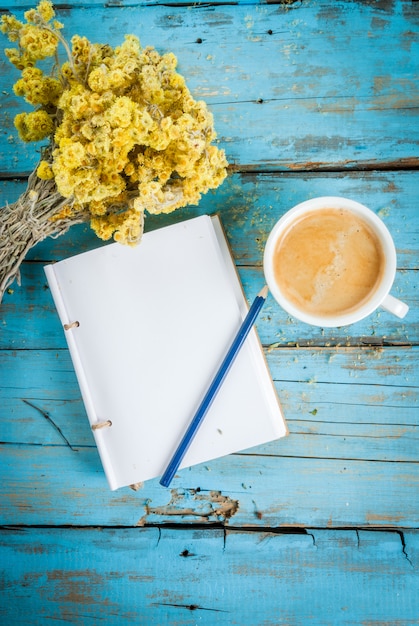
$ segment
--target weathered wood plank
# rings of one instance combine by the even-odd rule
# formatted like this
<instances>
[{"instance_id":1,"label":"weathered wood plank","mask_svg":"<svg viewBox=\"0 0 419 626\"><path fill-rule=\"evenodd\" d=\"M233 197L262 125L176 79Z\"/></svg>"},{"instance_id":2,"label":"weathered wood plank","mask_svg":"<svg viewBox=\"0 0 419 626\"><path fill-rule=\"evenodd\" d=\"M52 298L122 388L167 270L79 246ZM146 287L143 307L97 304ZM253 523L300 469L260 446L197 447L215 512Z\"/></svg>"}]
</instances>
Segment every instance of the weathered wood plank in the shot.
<instances>
[{"instance_id":1,"label":"weathered wood plank","mask_svg":"<svg viewBox=\"0 0 419 626\"><path fill-rule=\"evenodd\" d=\"M417 533L330 531L313 530L306 534L255 533L228 531L224 538L222 531L181 531L149 529L138 530L70 530L34 529L30 531L1 530L0 546L3 574L3 600L0 606L0 621L18 626L71 623L142 624L220 625L290 624L297 626L333 624L356 625L404 626L417 624L417 615L419 538Z\"/></svg>"},{"instance_id":2,"label":"weathered wood plank","mask_svg":"<svg viewBox=\"0 0 419 626\"><path fill-rule=\"evenodd\" d=\"M176 505L167 498L155 480L148 482L140 494L143 512L145 503L151 500L153 509L160 507L159 512L151 515L151 522L184 521L186 517L175 510L194 510L190 503L197 499L198 512L186 518L199 519L199 511L209 507L209 521L219 521L209 494L223 484L223 497L240 501L240 514L235 523L245 524L302 525L308 518L314 526L335 524L343 526L374 523L417 527L416 489L419 478L416 449L417 433L417 350L386 349L382 350L298 350L274 349L268 351L267 357L290 428L290 436L284 440L182 472L175 483ZM67 523L75 517L89 522L124 524L133 518L126 501L133 503L139 522L138 499L126 490L115 495L109 493L83 408L67 351L18 352L14 353L1 352L2 440L14 444L2 448L2 482L7 514L2 523ZM272 488L280 494L277 510L272 509ZM376 512L371 512L371 490L373 483ZM351 494L351 508L339 498ZM115 503L123 504L121 510L115 511ZM256 509L261 512L260 523L256 514ZM80 499L85 502L80 513ZM325 488L329 495L325 502Z\"/></svg>"},{"instance_id":3,"label":"weathered wood plank","mask_svg":"<svg viewBox=\"0 0 419 626\"><path fill-rule=\"evenodd\" d=\"M405 320L400 320L389 313L380 309L367 318L355 324L337 329L324 329L303 324L288 316L269 295L265 307L258 320L257 326L261 340L266 346L279 345L290 346L341 345L345 346L374 344L415 345L419 340L418 295L416 290L417 282L417 272L398 272L395 285L394 294L407 302L411 308ZM37 349L48 348L57 349L66 347L65 338L51 296L47 287L42 264L36 263L25 263L22 268L22 279L26 289L13 288L13 293L4 297L0 312L0 322L2 326L0 337L0 347L7 349ZM240 277L247 297L250 301L260 290L264 283L262 268L242 267L240 271Z\"/></svg>"},{"instance_id":4,"label":"weathered wood plank","mask_svg":"<svg viewBox=\"0 0 419 626\"><path fill-rule=\"evenodd\" d=\"M285 212L296 204L312 197L328 195L343 196L355 199L367 205L381 217L393 235L398 255L398 268L403 269L419 269L419 215L417 209L417 190L419 186L419 171L393 172L380 172L300 173L230 174L221 187L203 196L198 207L190 207L176 211L169 215L147 216L145 227L147 231L203 213L220 212L237 265L261 265L264 245L268 234L273 225ZM99 246L101 242L88 226L75 226L68 234L57 239L47 239L30 252L27 258L40 261L60 260L61 258ZM26 188L26 181L11 180L0 182L0 206L14 201Z\"/></svg>"},{"instance_id":5,"label":"weathered wood plank","mask_svg":"<svg viewBox=\"0 0 419 626\"><path fill-rule=\"evenodd\" d=\"M116 9L126 7L139 7L144 8L148 6L157 6L163 4L157 0L110 0L109 2L102 0L89 0L89 7L99 7L107 9ZM231 5L245 4L256 5L256 4L285 5L289 10L295 2L299 4L300 0L232 0L227 3ZM186 8L203 6L204 7L221 5L224 3L219 1L211 2L202 1L188 3L184 0L171 0L170 4L166 4L166 6L178 6ZM13 0L13 11L23 11L31 8L37 4L29 0ZM74 0L70 3L66 3L65 7L61 3L55 2L56 10L63 10L63 8L68 8L86 7L86 3L82 0ZM0 10L10 10L10 0L0 0Z\"/></svg>"},{"instance_id":6,"label":"weathered wood plank","mask_svg":"<svg viewBox=\"0 0 419 626\"><path fill-rule=\"evenodd\" d=\"M376 349L276 349L267 351L267 360L293 437L257 449L259 454L344 458L378 460L417 461L416 447L419 386L417 366L418 347L411 349L396 348ZM66 441L74 448L94 445L68 351L0 351L0 395L2 399L0 411L2 442L12 444L63 445Z\"/></svg>"},{"instance_id":7,"label":"weathered wood plank","mask_svg":"<svg viewBox=\"0 0 419 626\"><path fill-rule=\"evenodd\" d=\"M176 212L170 216L147 217L147 230L203 213L220 212L249 300L258 292L263 281L261 267L264 245L269 232L276 220L293 205L309 197L324 195L343 195L362 201L380 215L392 233L396 245L400 269L396 278L394 293L407 301L411 308L407 317L401 321L382 311L347 329L325 331L299 323L289 318L270 298L258 323L261 339L266 344L346 344L373 342L417 344L419 333L417 318L418 304L417 283L417 271L419 267L419 214L417 210L417 190L419 182L419 172L372 172L368 173L322 174L285 174L231 175L217 192L204 196L199 206ZM0 343L1 348L63 348L65 341L46 283L42 264L102 245L87 226L79 226L57 240L50 239L37 246L28 257L38 263L26 263L22 270L22 287L12 286L12 293L5 295L0 311L1 324ZM10 182L2 185L0 199L12 201L22 190L22 184Z\"/></svg>"},{"instance_id":8,"label":"weathered wood plank","mask_svg":"<svg viewBox=\"0 0 419 626\"><path fill-rule=\"evenodd\" d=\"M58 11L58 17L64 21L68 39L76 32L96 41L100 33L100 40L116 46L126 32L139 35L144 45L153 45L162 51L172 50L178 57L180 70L185 76L194 96L206 99L213 113L220 143L225 148L230 162L240 167L282 170L355 167L361 164L369 167L418 166L419 127L417 123L419 86L415 79L418 69L419 41L417 28L419 13L415 3L398 2L382 4L337 1L333 3L309 0L291 5L193 6L189 7L141 6L66 8ZM35 148L18 142L12 119L24 107L12 93L11 84L18 74L3 61L1 65L0 158L3 173L11 175L32 170L39 156ZM382 35L391 22L391 55L387 36ZM8 43L3 36L0 41L0 59Z\"/></svg>"},{"instance_id":9,"label":"weathered wood plank","mask_svg":"<svg viewBox=\"0 0 419 626\"><path fill-rule=\"evenodd\" d=\"M203 196L198 207L191 207L177 211L169 215L147 216L146 230L151 230L197 214L219 212L228 234L238 264L261 264L264 240L273 224L288 209L307 198L325 195L340 195L353 198L366 204L382 218L392 233L397 247L400 268L417 268L419 248L417 237L418 222L417 207L417 187L419 183L419 171L399 172L298 173L236 174L231 173L220 188ZM76 226L70 233L77 233L77 237L66 235L55 240L50 239L38 245L30 258L37 260L50 260L62 258L64 245L67 255L101 244L100 240L85 226ZM0 188L0 203L12 202L25 190L26 182L22 180L2 181Z\"/></svg>"},{"instance_id":10,"label":"weathered wood plank","mask_svg":"<svg viewBox=\"0 0 419 626\"><path fill-rule=\"evenodd\" d=\"M419 518L417 499L419 484L419 463L415 462L362 461L347 459L288 457L252 454L232 455L179 472L169 490L160 486L157 479L146 482L138 492L127 489L109 492L96 449L92 447L71 449L67 446L2 446L0 477L2 484L2 506L0 512L0 525L87 526L139 526L151 524L171 524L228 523L236 527L251 526L269 528L283 527L358 528L363 527L418 528Z\"/></svg>"}]
</instances>

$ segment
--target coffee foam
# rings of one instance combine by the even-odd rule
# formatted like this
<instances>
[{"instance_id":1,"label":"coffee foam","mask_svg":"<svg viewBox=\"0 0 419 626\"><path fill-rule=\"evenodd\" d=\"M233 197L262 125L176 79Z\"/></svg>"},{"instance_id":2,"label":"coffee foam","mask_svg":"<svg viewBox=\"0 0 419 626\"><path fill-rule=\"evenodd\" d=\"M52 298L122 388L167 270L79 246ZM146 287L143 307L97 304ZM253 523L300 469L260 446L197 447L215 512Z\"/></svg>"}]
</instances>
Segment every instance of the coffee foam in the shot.
<instances>
[{"instance_id":1,"label":"coffee foam","mask_svg":"<svg viewBox=\"0 0 419 626\"><path fill-rule=\"evenodd\" d=\"M295 307L312 315L331 316L349 313L360 306L369 299L379 285L384 269L384 255L380 242L375 234L364 220L346 209L325 208L309 212L291 224L280 237L276 245L273 262L275 279L283 294Z\"/></svg>"}]
</instances>

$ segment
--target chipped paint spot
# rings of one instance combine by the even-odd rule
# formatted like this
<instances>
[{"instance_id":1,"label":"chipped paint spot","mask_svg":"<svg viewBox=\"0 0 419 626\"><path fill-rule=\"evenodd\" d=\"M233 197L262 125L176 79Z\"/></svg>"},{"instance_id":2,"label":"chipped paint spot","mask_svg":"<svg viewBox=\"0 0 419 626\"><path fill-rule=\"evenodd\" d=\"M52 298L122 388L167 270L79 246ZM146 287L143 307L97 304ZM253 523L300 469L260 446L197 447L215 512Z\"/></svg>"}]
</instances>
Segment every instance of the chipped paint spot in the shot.
<instances>
[{"instance_id":1,"label":"chipped paint spot","mask_svg":"<svg viewBox=\"0 0 419 626\"><path fill-rule=\"evenodd\" d=\"M365 518L367 523L372 523L376 526L379 521L379 525L390 526L394 526L395 523L399 523L404 520L404 516L400 514L399 516L394 514L390 515L380 514L369 512L367 512Z\"/></svg>"},{"instance_id":2,"label":"chipped paint spot","mask_svg":"<svg viewBox=\"0 0 419 626\"><path fill-rule=\"evenodd\" d=\"M247 29L252 29L254 25L254 20L252 16L250 15L246 15L244 19L245 23Z\"/></svg>"},{"instance_id":3,"label":"chipped paint spot","mask_svg":"<svg viewBox=\"0 0 419 626\"><path fill-rule=\"evenodd\" d=\"M198 489L171 489L171 499L167 505L154 507L150 506L150 500L145 503L146 514L138 521L137 526L144 526L153 516L162 517L190 517L199 521L227 522L239 510L239 501L223 495L220 491L201 491Z\"/></svg>"},{"instance_id":4,"label":"chipped paint spot","mask_svg":"<svg viewBox=\"0 0 419 626\"><path fill-rule=\"evenodd\" d=\"M285 44L282 48L282 52L284 56L288 59L292 56L297 54L297 46L294 42L290 44Z\"/></svg>"},{"instance_id":5,"label":"chipped paint spot","mask_svg":"<svg viewBox=\"0 0 419 626\"><path fill-rule=\"evenodd\" d=\"M387 185L383 188L384 192L395 193L398 189L396 185L393 181L389 181Z\"/></svg>"},{"instance_id":6,"label":"chipped paint spot","mask_svg":"<svg viewBox=\"0 0 419 626\"><path fill-rule=\"evenodd\" d=\"M195 89L194 92L195 95L204 98L223 96L230 96L231 94L230 89L226 87L222 89L212 90L208 88L202 86Z\"/></svg>"},{"instance_id":7,"label":"chipped paint spot","mask_svg":"<svg viewBox=\"0 0 419 626\"><path fill-rule=\"evenodd\" d=\"M69 602L85 606L93 605L97 604L97 596L95 590L96 585L100 586L103 582L99 576L90 570L52 570L47 573L47 579L49 583L55 583L55 591L54 600L63 603Z\"/></svg>"},{"instance_id":8,"label":"chipped paint spot","mask_svg":"<svg viewBox=\"0 0 419 626\"><path fill-rule=\"evenodd\" d=\"M382 75L378 76L378 75L374 77L373 84L373 90L376 95L385 89L388 89L391 85L391 79L390 75Z\"/></svg>"},{"instance_id":9,"label":"chipped paint spot","mask_svg":"<svg viewBox=\"0 0 419 626\"><path fill-rule=\"evenodd\" d=\"M390 212L390 208L388 207L382 207L377 213L378 216L382 218L387 217L389 216Z\"/></svg>"}]
</instances>

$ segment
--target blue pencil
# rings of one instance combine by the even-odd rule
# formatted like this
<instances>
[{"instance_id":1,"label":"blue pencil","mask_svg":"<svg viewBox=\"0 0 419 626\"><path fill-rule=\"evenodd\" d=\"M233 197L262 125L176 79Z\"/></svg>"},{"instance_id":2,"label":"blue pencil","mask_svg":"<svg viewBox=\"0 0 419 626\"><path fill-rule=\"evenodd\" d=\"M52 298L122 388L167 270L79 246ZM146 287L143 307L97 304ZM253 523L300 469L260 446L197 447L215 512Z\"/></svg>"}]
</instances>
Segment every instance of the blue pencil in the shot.
<instances>
[{"instance_id":1,"label":"blue pencil","mask_svg":"<svg viewBox=\"0 0 419 626\"><path fill-rule=\"evenodd\" d=\"M266 299L268 292L268 288L266 285L258 294L253 302L228 351L222 363L198 409L171 460L161 478L160 484L166 487L169 486L174 476L196 433L212 403L233 363L253 325Z\"/></svg>"}]
</instances>

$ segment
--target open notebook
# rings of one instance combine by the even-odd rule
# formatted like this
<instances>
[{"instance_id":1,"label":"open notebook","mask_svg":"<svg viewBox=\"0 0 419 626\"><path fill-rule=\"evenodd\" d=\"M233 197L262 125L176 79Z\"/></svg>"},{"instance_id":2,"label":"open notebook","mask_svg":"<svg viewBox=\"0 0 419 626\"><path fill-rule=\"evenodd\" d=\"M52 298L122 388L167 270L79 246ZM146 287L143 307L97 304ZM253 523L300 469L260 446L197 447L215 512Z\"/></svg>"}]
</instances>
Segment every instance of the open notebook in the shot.
<instances>
[{"instance_id":1,"label":"open notebook","mask_svg":"<svg viewBox=\"0 0 419 626\"><path fill-rule=\"evenodd\" d=\"M163 473L232 341L248 308L219 218L205 215L146 233L137 247L131 248L115 243L46 266L45 270L58 313L62 323L83 399L110 488L115 489L159 476ZM181 468L204 462L284 436L287 429L256 332L253 328L181 464Z\"/></svg>"}]
</instances>

